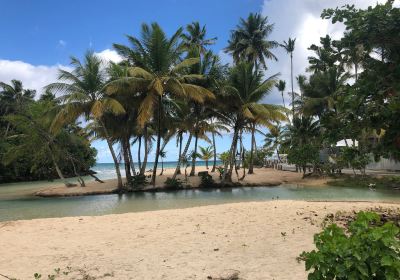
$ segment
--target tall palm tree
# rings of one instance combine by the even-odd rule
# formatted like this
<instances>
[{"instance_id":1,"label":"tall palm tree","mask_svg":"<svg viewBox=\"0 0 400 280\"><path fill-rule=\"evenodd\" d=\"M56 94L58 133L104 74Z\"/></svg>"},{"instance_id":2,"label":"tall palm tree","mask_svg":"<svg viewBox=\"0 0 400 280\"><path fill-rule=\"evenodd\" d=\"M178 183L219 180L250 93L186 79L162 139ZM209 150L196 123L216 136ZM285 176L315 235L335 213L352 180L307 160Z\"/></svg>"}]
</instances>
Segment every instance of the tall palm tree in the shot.
<instances>
[{"instance_id":1,"label":"tall palm tree","mask_svg":"<svg viewBox=\"0 0 400 280\"><path fill-rule=\"evenodd\" d=\"M288 42L284 41L282 45L281 46L285 49L288 54L290 54L291 72L291 84L292 102L292 110L293 118L295 113L294 107L294 103L295 97L294 89L293 72L293 53L295 49L295 44L296 38L293 39L289 37Z\"/></svg>"},{"instance_id":2,"label":"tall palm tree","mask_svg":"<svg viewBox=\"0 0 400 280\"><path fill-rule=\"evenodd\" d=\"M54 132L66 123L75 122L80 116L84 116L88 121L90 120L100 125L104 137L107 143L114 162L118 180L118 188L123 188L122 179L119 166L119 162L113 146L113 141L108 129L105 124L103 117L105 113L110 113L117 115L125 113L123 106L116 100L105 93L104 88L107 81L107 77L101 59L95 55L92 51L86 51L83 62L74 57L71 57L71 64L74 68L71 72L64 70L59 70L58 82L49 85L45 88L52 91L59 92L63 94L60 98L62 104L62 108L54 120L52 126Z\"/></svg>"},{"instance_id":3,"label":"tall palm tree","mask_svg":"<svg viewBox=\"0 0 400 280\"><path fill-rule=\"evenodd\" d=\"M208 98L213 98L214 96L210 91L200 86L193 84L193 81L203 78L198 75L181 75L183 70L199 62L199 58L186 59L180 62L180 56L179 39L183 29L180 29L169 39L157 23L152 23L151 25L143 24L140 39L131 36L127 36L131 44L131 47L115 44L114 47L124 58L134 66L129 68L129 77L124 78L111 82L108 86L108 92L110 95L117 93L119 88L124 88L128 87L133 93L143 93L145 96L139 108L138 119L138 125L143 126L154 118L157 130L157 139L155 159L152 177L152 184L155 185L156 176L156 172L158 164L162 132L162 118L165 113L162 106L164 98L186 98L202 103Z\"/></svg>"},{"instance_id":4,"label":"tall palm tree","mask_svg":"<svg viewBox=\"0 0 400 280\"><path fill-rule=\"evenodd\" d=\"M160 175L160 176L163 175L164 169L164 160L166 157L166 151L160 151L161 165L161 170L162 168Z\"/></svg>"},{"instance_id":5,"label":"tall palm tree","mask_svg":"<svg viewBox=\"0 0 400 280\"><path fill-rule=\"evenodd\" d=\"M281 161L281 159L279 153L279 148L282 143L285 136L285 128L283 127L278 123L277 124L269 128L269 132L265 134L264 143L264 147L273 150L275 150L277 154L278 160Z\"/></svg>"},{"instance_id":6,"label":"tall palm tree","mask_svg":"<svg viewBox=\"0 0 400 280\"><path fill-rule=\"evenodd\" d=\"M258 13L250 13L247 19L240 18L240 21L235 30L232 30L228 45L225 49L225 52L232 54L235 63L237 63L241 60L258 66L260 63L265 69L267 68L266 59L272 59L277 61L277 57L270 50L279 46L279 44L275 41L271 41L267 38L271 35L275 24L269 24L267 18Z\"/></svg>"},{"instance_id":7,"label":"tall palm tree","mask_svg":"<svg viewBox=\"0 0 400 280\"><path fill-rule=\"evenodd\" d=\"M227 119L230 120L230 125L233 130L233 137L231 147L229 153L230 154L229 171L226 163L224 180L231 181L231 178L238 140L239 133L244 129L247 123L260 119L264 121L278 119L286 120L285 116L279 109L273 110L271 106L267 104L261 104L259 103L272 89L276 82L276 75L266 79L263 78L263 72L250 63L241 62L234 67L231 71L228 85L224 87L223 92L225 96L225 114ZM252 133L255 133L255 126L253 125Z\"/></svg>"},{"instance_id":8,"label":"tall palm tree","mask_svg":"<svg viewBox=\"0 0 400 280\"><path fill-rule=\"evenodd\" d=\"M182 43L182 47L186 50L188 50L197 49L200 54L204 54L206 51L206 47L214 44L217 39L217 37L212 38L208 39L206 37L206 26L200 26L199 22L191 22L193 23L187 25L186 28L186 32L188 33L183 33L182 32L181 37L183 41Z\"/></svg>"},{"instance_id":9,"label":"tall palm tree","mask_svg":"<svg viewBox=\"0 0 400 280\"><path fill-rule=\"evenodd\" d=\"M275 85L279 92L281 92L282 99L283 103L283 107L286 108L285 104L284 93L286 86L286 82L282 80L279 80L277 84Z\"/></svg>"}]
</instances>

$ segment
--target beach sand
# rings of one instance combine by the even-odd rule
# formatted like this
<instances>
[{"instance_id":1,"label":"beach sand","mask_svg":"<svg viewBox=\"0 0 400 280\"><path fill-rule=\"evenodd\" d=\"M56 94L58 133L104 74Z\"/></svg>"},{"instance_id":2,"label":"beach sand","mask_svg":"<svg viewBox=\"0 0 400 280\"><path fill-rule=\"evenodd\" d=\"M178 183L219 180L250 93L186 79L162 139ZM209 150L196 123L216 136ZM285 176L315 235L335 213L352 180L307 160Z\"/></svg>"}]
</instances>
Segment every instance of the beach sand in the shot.
<instances>
[{"instance_id":1,"label":"beach sand","mask_svg":"<svg viewBox=\"0 0 400 280\"><path fill-rule=\"evenodd\" d=\"M302 251L313 249L313 235L321 230L321 222L326 214L341 211L359 210L381 205L386 208L398 208L399 205L392 204L340 202L272 201L229 204L181 209L89 217L75 217L5 222L0 223L0 274L19 279L32 279L35 272L41 273L44 279L57 268L70 272L67 276L61 275L59 279L205 279L209 276L217 278L234 270L239 272L240 279L307 279L303 263L297 263L296 258Z\"/></svg>"},{"instance_id":2,"label":"beach sand","mask_svg":"<svg viewBox=\"0 0 400 280\"><path fill-rule=\"evenodd\" d=\"M240 181L241 185L258 186L275 186L286 183L316 186L321 186L326 184L327 180L326 178L317 179L313 178L302 179L303 174L289 171L282 171L269 168L254 168L254 174L246 174L245 180ZM81 195L104 194L111 193L116 191L117 182L116 178L111 180L105 180L105 183L100 183L93 181L87 182L86 187L77 186L68 188L61 184L60 184L42 189L35 193L40 196L72 196ZM175 170L172 168L164 169L164 175L156 177L156 186L162 187L167 178L172 176ZM200 182L200 177L196 176L188 177L188 184L196 188ZM220 181L218 172L211 173L211 167L209 173L217 183ZM196 174L201 171L207 171L206 166L196 167ZM176 177L182 180L186 185L184 173ZM234 182L239 182L238 178L235 172L232 177ZM244 170L238 170L240 178L242 175ZM190 168L187 169L188 173L190 172ZM161 171L160 169L157 173L158 175ZM150 189L153 186L149 186ZM150 173L145 174L150 175Z\"/></svg>"}]
</instances>

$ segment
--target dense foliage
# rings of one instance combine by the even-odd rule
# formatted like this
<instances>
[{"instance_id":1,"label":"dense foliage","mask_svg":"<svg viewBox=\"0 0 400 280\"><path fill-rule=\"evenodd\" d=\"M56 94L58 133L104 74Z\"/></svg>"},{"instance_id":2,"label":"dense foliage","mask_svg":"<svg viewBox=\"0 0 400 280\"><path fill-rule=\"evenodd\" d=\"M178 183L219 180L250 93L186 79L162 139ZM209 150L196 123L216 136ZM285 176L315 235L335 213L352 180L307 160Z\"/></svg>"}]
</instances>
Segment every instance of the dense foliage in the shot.
<instances>
[{"instance_id":1,"label":"dense foliage","mask_svg":"<svg viewBox=\"0 0 400 280\"><path fill-rule=\"evenodd\" d=\"M299 258L305 261L306 270L311 271L307 279L314 280L318 280L325 279L329 280L362 279L368 280L373 279L400 279L400 245L399 236L400 228L391 222L381 224L379 214L368 212L359 212L355 221L351 223L347 233L340 227L335 224L330 225L319 234L315 235L314 240L317 249L310 252L303 252Z\"/></svg>"},{"instance_id":2,"label":"dense foliage","mask_svg":"<svg viewBox=\"0 0 400 280\"><path fill-rule=\"evenodd\" d=\"M10 84L0 83L0 183L15 181L47 179L54 179L60 177L67 177L87 174L90 168L95 164L96 150L91 147L85 132L78 124L65 125L56 133L50 133L50 127L55 114L58 108L58 103L53 94L47 92L37 100L33 99L36 91L24 89L21 82L13 80Z\"/></svg>"}]
</instances>

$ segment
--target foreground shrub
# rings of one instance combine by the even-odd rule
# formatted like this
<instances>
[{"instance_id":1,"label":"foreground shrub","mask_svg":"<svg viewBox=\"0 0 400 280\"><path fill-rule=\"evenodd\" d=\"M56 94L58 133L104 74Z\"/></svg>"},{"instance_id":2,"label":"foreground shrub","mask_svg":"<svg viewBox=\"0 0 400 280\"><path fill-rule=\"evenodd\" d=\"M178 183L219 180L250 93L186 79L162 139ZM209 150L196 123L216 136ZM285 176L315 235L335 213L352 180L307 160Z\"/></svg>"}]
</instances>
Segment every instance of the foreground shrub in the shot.
<instances>
[{"instance_id":1,"label":"foreground shrub","mask_svg":"<svg viewBox=\"0 0 400 280\"><path fill-rule=\"evenodd\" d=\"M333 280L355 279L366 280L374 279L378 280L387 279L400 279L400 253L399 228L391 222L383 224L382 223L378 214L370 212L360 212L355 221L351 223L347 233L335 224L330 225L322 232L315 235L314 240L317 249L310 252L303 252L299 259L305 261L305 266L307 271L311 271L307 277L311 280L318 280L322 279Z\"/></svg>"},{"instance_id":2,"label":"foreground shrub","mask_svg":"<svg viewBox=\"0 0 400 280\"><path fill-rule=\"evenodd\" d=\"M182 189L183 187L183 182L179 179L177 179L167 178L164 184L164 188L169 189L175 190L178 189Z\"/></svg>"}]
</instances>

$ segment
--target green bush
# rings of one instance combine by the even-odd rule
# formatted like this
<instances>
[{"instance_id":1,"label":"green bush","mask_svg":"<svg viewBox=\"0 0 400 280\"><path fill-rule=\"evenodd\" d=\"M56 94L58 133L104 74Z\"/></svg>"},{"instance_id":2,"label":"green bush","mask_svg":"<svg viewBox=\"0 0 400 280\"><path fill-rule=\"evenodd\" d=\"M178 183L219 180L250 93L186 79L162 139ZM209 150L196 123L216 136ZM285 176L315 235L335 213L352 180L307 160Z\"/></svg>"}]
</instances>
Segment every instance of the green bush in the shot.
<instances>
[{"instance_id":1,"label":"green bush","mask_svg":"<svg viewBox=\"0 0 400 280\"><path fill-rule=\"evenodd\" d=\"M173 190L182 189L183 189L183 184L181 180L179 179L177 179L167 178L164 184L164 188Z\"/></svg>"},{"instance_id":2,"label":"green bush","mask_svg":"<svg viewBox=\"0 0 400 280\"><path fill-rule=\"evenodd\" d=\"M300 145L291 147L288 152L288 161L289 163L298 165L302 167L304 174L306 171L306 166L309 164L316 166L319 162L319 147L317 147L312 144L303 144L305 145Z\"/></svg>"},{"instance_id":3,"label":"green bush","mask_svg":"<svg viewBox=\"0 0 400 280\"><path fill-rule=\"evenodd\" d=\"M131 180L127 182L127 186L131 188L137 188L142 187L148 184L148 181L146 176L142 174L138 174L131 177Z\"/></svg>"},{"instance_id":4,"label":"green bush","mask_svg":"<svg viewBox=\"0 0 400 280\"><path fill-rule=\"evenodd\" d=\"M371 212L359 212L355 221L351 223L347 233L341 228L335 224L330 225L322 232L315 235L314 240L317 249L310 252L303 252L300 256L300 260L305 260L305 266L307 271L311 271L308 276L308 280L322 280L320 279L335 280L354 279L367 280L400 279L400 253L399 228L391 222L383 224L378 214Z\"/></svg>"},{"instance_id":5,"label":"green bush","mask_svg":"<svg viewBox=\"0 0 400 280\"><path fill-rule=\"evenodd\" d=\"M215 186L215 182L212 176L206 173L202 173L201 176L201 182L199 186L205 188L211 188Z\"/></svg>"}]
</instances>

